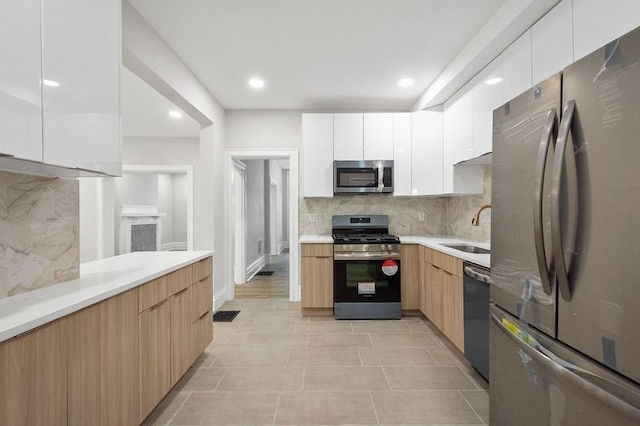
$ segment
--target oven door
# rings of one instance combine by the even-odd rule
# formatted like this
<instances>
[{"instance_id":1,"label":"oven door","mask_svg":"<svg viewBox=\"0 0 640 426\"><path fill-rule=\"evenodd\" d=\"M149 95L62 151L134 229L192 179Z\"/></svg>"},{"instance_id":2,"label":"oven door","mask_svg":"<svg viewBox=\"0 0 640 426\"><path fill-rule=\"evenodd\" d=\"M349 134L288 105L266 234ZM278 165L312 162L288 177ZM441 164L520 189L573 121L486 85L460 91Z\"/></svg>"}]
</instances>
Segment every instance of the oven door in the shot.
<instances>
[{"instance_id":1,"label":"oven door","mask_svg":"<svg viewBox=\"0 0 640 426\"><path fill-rule=\"evenodd\" d=\"M334 260L334 301L339 303L344 302L400 302L401 298L400 275L400 259L387 258L376 260Z\"/></svg>"}]
</instances>

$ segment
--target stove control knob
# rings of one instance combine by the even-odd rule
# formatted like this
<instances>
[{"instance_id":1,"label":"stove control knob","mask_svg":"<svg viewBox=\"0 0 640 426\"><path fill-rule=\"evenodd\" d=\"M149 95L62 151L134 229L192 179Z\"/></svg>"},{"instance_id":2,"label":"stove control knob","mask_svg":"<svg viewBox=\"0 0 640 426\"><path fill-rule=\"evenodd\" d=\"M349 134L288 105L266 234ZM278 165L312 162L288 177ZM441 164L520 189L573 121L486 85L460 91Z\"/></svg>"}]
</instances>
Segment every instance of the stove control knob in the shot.
<instances>
[{"instance_id":1,"label":"stove control knob","mask_svg":"<svg viewBox=\"0 0 640 426\"><path fill-rule=\"evenodd\" d=\"M393 246L392 245L388 245L387 248L389 251L393 250Z\"/></svg>"},{"instance_id":2,"label":"stove control knob","mask_svg":"<svg viewBox=\"0 0 640 426\"><path fill-rule=\"evenodd\" d=\"M384 244L382 245L381 246L381 252L384 252L386 249Z\"/></svg>"}]
</instances>

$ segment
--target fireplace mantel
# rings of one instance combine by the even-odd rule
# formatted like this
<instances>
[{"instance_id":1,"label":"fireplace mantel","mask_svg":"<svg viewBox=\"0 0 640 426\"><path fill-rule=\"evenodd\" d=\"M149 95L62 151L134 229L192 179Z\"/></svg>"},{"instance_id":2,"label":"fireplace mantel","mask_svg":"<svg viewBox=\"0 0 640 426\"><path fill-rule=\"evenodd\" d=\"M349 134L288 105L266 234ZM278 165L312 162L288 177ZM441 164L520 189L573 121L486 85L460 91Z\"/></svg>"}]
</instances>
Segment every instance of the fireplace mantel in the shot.
<instances>
[{"instance_id":1,"label":"fireplace mantel","mask_svg":"<svg viewBox=\"0 0 640 426\"><path fill-rule=\"evenodd\" d=\"M121 205L120 214L121 218L120 233L120 254L130 253L135 245L132 240L132 227L143 225L155 225L155 246L151 251L159 251L161 242L160 222L160 218L167 215L159 212L158 206L154 205Z\"/></svg>"}]
</instances>

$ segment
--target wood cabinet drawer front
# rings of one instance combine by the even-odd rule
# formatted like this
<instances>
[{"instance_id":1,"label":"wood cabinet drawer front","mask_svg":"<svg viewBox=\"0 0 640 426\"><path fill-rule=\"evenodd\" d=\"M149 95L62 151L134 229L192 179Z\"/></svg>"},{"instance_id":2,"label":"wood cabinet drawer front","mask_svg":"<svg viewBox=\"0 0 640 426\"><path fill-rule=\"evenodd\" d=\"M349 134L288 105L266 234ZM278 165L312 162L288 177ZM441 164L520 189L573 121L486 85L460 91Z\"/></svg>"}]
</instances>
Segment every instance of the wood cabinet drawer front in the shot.
<instances>
[{"instance_id":1,"label":"wood cabinet drawer front","mask_svg":"<svg viewBox=\"0 0 640 426\"><path fill-rule=\"evenodd\" d=\"M211 342L213 338L213 330L212 311L208 311L195 321L192 325L192 358L195 360L206 348Z\"/></svg>"},{"instance_id":2,"label":"wood cabinet drawer front","mask_svg":"<svg viewBox=\"0 0 640 426\"><path fill-rule=\"evenodd\" d=\"M168 295L172 295L177 293L183 290L193 283L193 269L191 265L173 272L166 275L168 286Z\"/></svg>"},{"instance_id":3,"label":"wood cabinet drawer front","mask_svg":"<svg viewBox=\"0 0 640 426\"><path fill-rule=\"evenodd\" d=\"M401 244L401 260L402 264L401 275L401 308L407 310L419 309L420 305L420 255L419 246L414 244Z\"/></svg>"},{"instance_id":4,"label":"wood cabinet drawer front","mask_svg":"<svg viewBox=\"0 0 640 426\"><path fill-rule=\"evenodd\" d=\"M142 312L159 303L166 299L169 295L168 290L168 280L166 275L139 286L139 312Z\"/></svg>"},{"instance_id":5,"label":"wood cabinet drawer front","mask_svg":"<svg viewBox=\"0 0 640 426\"><path fill-rule=\"evenodd\" d=\"M437 267L455 276L462 277L462 260L453 256L448 255L440 252L436 250L429 250L427 256L428 262Z\"/></svg>"},{"instance_id":6,"label":"wood cabinet drawer front","mask_svg":"<svg viewBox=\"0 0 640 426\"><path fill-rule=\"evenodd\" d=\"M333 257L333 244L301 244L301 257Z\"/></svg>"},{"instance_id":7,"label":"wood cabinet drawer front","mask_svg":"<svg viewBox=\"0 0 640 426\"><path fill-rule=\"evenodd\" d=\"M213 259L210 257L193 264L193 277L192 282L203 280L205 278L212 275L213 271Z\"/></svg>"},{"instance_id":8,"label":"wood cabinet drawer front","mask_svg":"<svg viewBox=\"0 0 640 426\"><path fill-rule=\"evenodd\" d=\"M208 277L197 282L192 285L192 291L191 295L192 305L192 322L195 321L212 308L213 300L213 292L212 277Z\"/></svg>"}]
</instances>

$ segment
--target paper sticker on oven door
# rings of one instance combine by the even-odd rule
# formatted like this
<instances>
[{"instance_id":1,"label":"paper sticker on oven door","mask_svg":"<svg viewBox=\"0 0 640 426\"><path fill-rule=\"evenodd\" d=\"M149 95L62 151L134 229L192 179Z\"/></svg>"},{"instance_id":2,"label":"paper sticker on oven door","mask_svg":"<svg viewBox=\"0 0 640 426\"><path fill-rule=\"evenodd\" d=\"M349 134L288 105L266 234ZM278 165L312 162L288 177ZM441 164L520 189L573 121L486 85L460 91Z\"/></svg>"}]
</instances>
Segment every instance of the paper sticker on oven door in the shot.
<instances>
[{"instance_id":1,"label":"paper sticker on oven door","mask_svg":"<svg viewBox=\"0 0 640 426\"><path fill-rule=\"evenodd\" d=\"M398 271L398 265L396 261L389 259L385 260L382 264L382 272L387 276L391 276L395 275Z\"/></svg>"},{"instance_id":2,"label":"paper sticker on oven door","mask_svg":"<svg viewBox=\"0 0 640 426\"><path fill-rule=\"evenodd\" d=\"M371 295L375 294L375 282L358 282L358 294L363 295Z\"/></svg>"}]
</instances>

